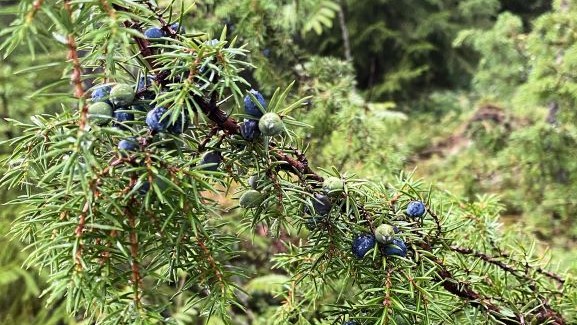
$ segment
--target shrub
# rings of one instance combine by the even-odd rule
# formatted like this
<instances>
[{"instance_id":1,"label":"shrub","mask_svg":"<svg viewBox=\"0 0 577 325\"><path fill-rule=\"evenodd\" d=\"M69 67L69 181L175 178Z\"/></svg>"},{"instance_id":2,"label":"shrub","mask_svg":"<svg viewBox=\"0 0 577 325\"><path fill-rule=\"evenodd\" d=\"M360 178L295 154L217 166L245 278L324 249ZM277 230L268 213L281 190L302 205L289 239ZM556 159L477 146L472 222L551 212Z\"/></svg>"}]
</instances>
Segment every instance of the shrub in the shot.
<instances>
[{"instance_id":1,"label":"shrub","mask_svg":"<svg viewBox=\"0 0 577 325\"><path fill-rule=\"evenodd\" d=\"M12 202L23 207L11 231L15 237L27 243L30 254L27 264L48 271L51 300L66 299L69 314L100 324L183 323L215 317L232 324L243 313L266 323L372 323L474 324L490 322L512 324L524 322L566 324L576 321L574 281L552 272L516 237L502 236L495 221L500 208L493 198L483 198L470 205L448 195L427 190L424 185L403 175L390 184L373 183L334 169L317 172L312 168L294 129L305 125L290 116L310 98L293 98L291 85L268 96L267 112L258 123L263 137L248 142L237 119L245 117L244 104L251 85L240 74L251 65L245 59L246 49L226 40L225 32L217 41L207 41L205 35L173 33L171 11L158 11L152 2L64 2L23 2L21 18L8 30L12 35L3 46L6 55L21 42L45 41L35 31L66 35L69 70L78 108L32 117L31 123L13 121L23 134L11 141L14 150L5 163L11 167L1 180L5 187L22 187L26 193ZM90 124L82 67L101 65L105 82L114 81L108 100L115 106L157 107L144 114L136 115L129 128L120 129L102 123ZM266 259L267 271L255 275L249 239L254 233L278 238ZM171 31L162 42L150 43L141 29L150 23L150 17L156 17L162 31ZM378 246L374 234L376 225L394 224L398 231L391 243ZM150 99L138 95L139 76L154 76ZM140 150L117 150L127 136L136 139ZM330 177L343 181L325 196L324 179ZM271 295L262 310L250 304L258 299L259 292ZM404 215L407 204L419 201L418 217ZM244 181L254 174L259 175L253 186ZM183 123L176 133L168 129L179 121ZM241 203L226 194L240 192ZM89 49L87 56L79 57L78 48Z\"/></svg>"}]
</instances>

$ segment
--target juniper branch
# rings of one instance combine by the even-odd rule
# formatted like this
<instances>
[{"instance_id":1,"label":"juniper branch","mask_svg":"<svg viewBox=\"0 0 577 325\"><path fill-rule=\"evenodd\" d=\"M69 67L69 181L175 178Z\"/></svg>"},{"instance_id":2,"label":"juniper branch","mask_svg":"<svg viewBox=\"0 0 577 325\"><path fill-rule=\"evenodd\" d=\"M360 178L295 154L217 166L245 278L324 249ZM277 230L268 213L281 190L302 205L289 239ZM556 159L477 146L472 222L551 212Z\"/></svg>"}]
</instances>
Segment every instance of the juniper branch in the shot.
<instances>
[{"instance_id":1,"label":"juniper branch","mask_svg":"<svg viewBox=\"0 0 577 325\"><path fill-rule=\"evenodd\" d=\"M513 318L505 316L501 314L501 308L488 298L475 291L467 284L456 280L452 274L446 267L441 260L437 260L436 264L438 268L437 276L434 281L441 283L444 289L456 296L466 300L468 304L491 314L501 322L505 324L524 324L523 316L516 314ZM199 105L203 113L222 131L229 135L234 135L239 133L239 126L237 121L229 116L216 105L217 100L216 94L212 94L208 100L193 94L195 100ZM284 170L293 171L297 176L301 176L314 181L322 182L323 178L310 168L304 155L299 153L296 159L284 153L276 150L275 155L280 161L284 161L290 167ZM557 325L564 325L566 322L560 314L546 305L543 305L541 311L533 316L538 321L543 322L552 320ZM431 214L436 224L436 234L435 238L439 238L442 233L442 229L439 218L435 214ZM140 53L149 53L148 43L140 41L137 38L136 42L140 48ZM368 220L373 230L372 220L363 208L363 218ZM162 84L162 76L157 75L156 80ZM153 60L146 56L144 57L154 66ZM424 243L425 247L430 245Z\"/></svg>"}]
</instances>

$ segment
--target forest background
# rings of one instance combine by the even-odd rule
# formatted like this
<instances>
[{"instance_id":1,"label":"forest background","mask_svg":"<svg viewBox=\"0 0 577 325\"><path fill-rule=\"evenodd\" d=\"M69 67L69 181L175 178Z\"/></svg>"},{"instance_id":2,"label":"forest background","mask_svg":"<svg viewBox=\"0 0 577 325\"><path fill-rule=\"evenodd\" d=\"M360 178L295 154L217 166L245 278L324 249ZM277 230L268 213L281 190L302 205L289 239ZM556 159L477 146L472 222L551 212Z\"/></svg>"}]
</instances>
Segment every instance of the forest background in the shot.
<instances>
[{"instance_id":1,"label":"forest background","mask_svg":"<svg viewBox=\"0 0 577 325\"><path fill-rule=\"evenodd\" d=\"M195 2L181 22L189 32L206 31L218 36L226 25L230 38L235 37L251 51L249 59L257 68L244 75L269 98L276 89L296 80L295 90L300 95L313 97L295 116L313 127L301 130L312 166L331 166L366 179L382 182L394 181L401 172L432 186L433 190L498 210L504 232L524 232L536 240L535 250L550 255L554 269L576 275L577 203L574 192L577 187L577 109L577 0L515 0L337 1L208 0ZM81 320L69 319L61 304L44 309L45 298L37 299L46 286L46 278L36 270L20 268L27 256L22 244L5 236L19 211L12 206L2 206L0 214L0 324L41 324L74 323ZM0 68L0 117L26 121L33 114L58 112L62 104L50 96L36 96L46 85L61 84L54 92L69 92L68 80L55 60L66 57L66 49L55 46L31 58L27 48L15 48L17 54L3 59ZM5 29L13 20L20 4L16 1L1 1L0 6L0 30ZM274 239L263 237L253 247L254 261L265 261ZM15 138L19 131L3 120L0 129L1 140ZM0 202L7 202L20 193L1 188ZM5 141L0 148L0 155L6 158L12 149ZM264 277L270 266L263 263L255 266ZM32 63L45 66L42 70L28 70ZM0 42L9 36L5 33L0 33ZM184 1L184 7L190 7L193 1ZM168 5L168 1L159 1L159 6Z\"/></svg>"}]
</instances>

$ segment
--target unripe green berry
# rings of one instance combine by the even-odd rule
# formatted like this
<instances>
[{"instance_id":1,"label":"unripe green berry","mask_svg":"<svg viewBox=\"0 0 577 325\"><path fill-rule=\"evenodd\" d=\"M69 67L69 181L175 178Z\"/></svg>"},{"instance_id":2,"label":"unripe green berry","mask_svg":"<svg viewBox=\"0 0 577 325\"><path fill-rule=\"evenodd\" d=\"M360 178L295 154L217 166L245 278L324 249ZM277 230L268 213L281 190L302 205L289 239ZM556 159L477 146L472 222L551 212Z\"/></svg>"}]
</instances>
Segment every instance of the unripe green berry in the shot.
<instances>
[{"instance_id":1,"label":"unripe green berry","mask_svg":"<svg viewBox=\"0 0 577 325\"><path fill-rule=\"evenodd\" d=\"M392 225L386 224L382 224L376 228L375 233L375 237L377 241L383 244L387 244L391 242L394 238L395 234L395 229Z\"/></svg>"},{"instance_id":2,"label":"unripe green berry","mask_svg":"<svg viewBox=\"0 0 577 325\"><path fill-rule=\"evenodd\" d=\"M278 114L271 112L265 114L260 118L258 126L262 134L266 136L274 136L279 134L284 131L284 124Z\"/></svg>"},{"instance_id":3,"label":"unripe green berry","mask_svg":"<svg viewBox=\"0 0 577 325\"><path fill-rule=\"evenodd\" d=\"M340 192L344 190L344 181L341 179L337 177L327 177L324 181L322 186L323 190L327 193L336 193Z\"/></svg>"},{"instance_id":4,"label":"unripe green berry","mask_svg":"<svg viewBox=\"0 0 577 325\"><path fill-rule=\"evenodd\" d=\"M111 106L105 102L96 102L91 104L88 108L88 115L87 115L89 122L98 125L103 125L109 122L112 118L113 111Z\"/></svg>"},{"instance_id":5,"label":"unripe green berry","mask_svg":"<svg viewBox=\"0 0 577 325\"><path fill-rule=\"evenodd\" d=\"M111 100L114 105L119 106L123 106L128 105L132 103L135 97L135 92L133 86L126 84L116 84L111 90L109 99Z\"/></svg>"},{"instance_id":6,"label":"unripe green berry","mask_svg":"<svg viewBox=\"0 0 577 325\"><path fill-rule=\"evenodd\" d=\"M252 208L256 207L261 203L263 199L263 194L256 190L248 190L240 197L239 201L239 205L244 208Z\"/></svg>"}]
</instances>

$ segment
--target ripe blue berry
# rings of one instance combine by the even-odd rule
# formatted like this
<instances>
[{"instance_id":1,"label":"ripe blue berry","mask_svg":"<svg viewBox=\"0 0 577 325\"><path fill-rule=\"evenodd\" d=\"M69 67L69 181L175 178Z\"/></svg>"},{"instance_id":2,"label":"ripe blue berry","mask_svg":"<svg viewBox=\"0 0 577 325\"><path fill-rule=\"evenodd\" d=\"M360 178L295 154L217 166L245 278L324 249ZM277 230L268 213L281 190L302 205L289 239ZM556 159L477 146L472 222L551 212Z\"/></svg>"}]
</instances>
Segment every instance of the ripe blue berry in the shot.
<instances>
[{"instance_id":1,"label":"ripe blue berry","mask_svg":"<svg viewBox=\"0 0 577 325\"><path fill-rule=\"evenodd\" d=\"M137 142L132 139L122 139L118 144L118 148L119 150L132 151L136 151L139 147Z\"/></svg>"},{"instance_id":2,"label":"ripe blue berry","mask_svg":"<svg viewBox=\"0 0 577 325\"><path fill-rule=\"evenodd\" d=\"M139 98L145 99L149 99L150 100L155 98L155 93L151 90L148 89L153 85L155 79L152 75L148 75L144 76L144 75L138 79L137 86L137 90L136 92Z\"/></svg>"},{"instance_id":3,"label":"ripe blue berry","mask_svg":"<svg viewBox=\"0 0 577 325\"><path fill-rule=\"evenodd\" d=\"M371 234L366 233L358 235L353 241L352 246L352 252L358 259L362 259L366 254L369 251L375 246L376 242L375 237Z\"/></svg>"},{"instance_id":4,"label":"ripe blue berry","mask_svg":"<svg viewBox=\"0 0 577 325\"><path fill-rule=\"evenodd\" d=\"M357 325L359 324L355 321L349 320L351 321L346 321L346 322L342 324L344 325Z\"/></svg>"},{"instance_id":5,"label":"ripe blue berry","mask_svg":"<svg viewBox=\"0 0 577 325\"><path fill-rule=\"evenodd\" d=\"M134 114L129 112L128 110L121 109L114 112L115 126L121 129L127 129L127 126L122 123L129 121L134 121Z\"/></svg>"},{"instance_id":6,"label":"ripe blue berry","mask_svg":"<svg viewBox=\"0 0 577 325\"><path fill-rule=\"evenodd\" d=\"M411 201L407 206L406 213L409 217L416 218L423 216L425 214L426 210L424 203L420 201Z\"/></svg>"},{"instance_id":7,"label":"ripe blue berry","mask_svg":"<svg viewBox=\"0 0 577 325\"><path fill-rule=\"evenodd\" d=\"M252 100L252 98L248 95L247 94L244 98L244 109L246 114L256 117L260 117L264 114L263 113L259 108ZM253 94L258 101L261 105L262 107L266 109L266 103L264 98L261 93L251 88L250 93Z\"/></svg>"},{"instance_id":8,"label":"ripe blue berry","mask_svg":"<svg viewBox=\"0 0 577 325\"><path fill-rule=\"evenodd\" d=\"M248 182L249 185L252 189L257 190L261 182L259 175L253 175L249 177Z\"/></svg>"},{"instance_id":9,"label":"ripe blue berry","mask_svg":"<svg viewBox=\"0 0 577 325\"><path fill-rule=\"evenodd\" d=\"M389 244L382 246L381 247L381 251L384 256L396 256L405 257L407 253L407 247L404 241L401 239L396 238L392 240Z\"/></svg>"},{"instance_id":10,"label":"ripe blue berry","mask_svg":"<svg viewBox=\"0 0 577 325\"><path fill-rule=\"evenodd\" d=\"M222 161L222 157L220 153L221 152L212 151L208 151L203 155L201 159L200 164L204 170L212 171L216 171L218 169L219 165Z\"/></svg>"},{"instance_id":11,"label":"ripe blue berry","mask_svg":"<svg viewBox=\"0 0 577 325\"><path fill-rule=\"evenodd\" d=\"M185 28L182 26L177 22L176 22L171 25L170 24L170 28L174 31L179 34L185 33Z\"/></svg>"},{"instance_id":12,"label":"ripe blue berry","mask_svg":"<svg viewBox=\"0 0 577 325\"><path fill-rule=\"evenodd\" d=\"M167 109L161 106L158 106L153 109L147 113L146 119L146 123L149 129L153 132L164 132L167 128L169 124L170 120L168 116L163 117L167 111Z\"/></svg>"},{"instance_id":13,"label":"ripe blue berry","mask_svg":"<svg viewBox=\"0 0 577 325\"><path fill-rule=\"evenodd\" d=\"M156 39L161 38L166 36L164 31L161 28L157 27L151 27L144 32L144 35L149 39Z\"/></svg>"},{"instance_id":14,"label":"ripe blue berry","mask_svg":"<svg viewBox=\"0 0 577 325\"><path fill-rule=\"evenodd\" d=\"M240 126L240 131L241 135L245 140L250 141L254 140L259 134L260 136L260 131L258 125L258 120L244 119L244 121Z\"/></svg>"},{"instance_id":15,"label":"ripe blue berry","mask_svg":"<svg viewBox=\"0 0 577 325\"><path fill-rule=\"evenodd\" d=\"M112 105L112 104L109 100L110 92L112 88L112 85L102 85L95 88L92 92L91 97L91 101L94 102L105 102L110 105Z\"/></svg>"},{"instance_id":16,"label":"ripe blue berry","mask_svg":"<svg viewBox=\"0 0 577 325\"><path fill-rule=\"evenodd\" d=\"M326 215L330 212L332 205L328 196L316 193L314 194L314 198L312 201L313 208L315 213L322 216Z\"/></svg>"}]
</instances>

